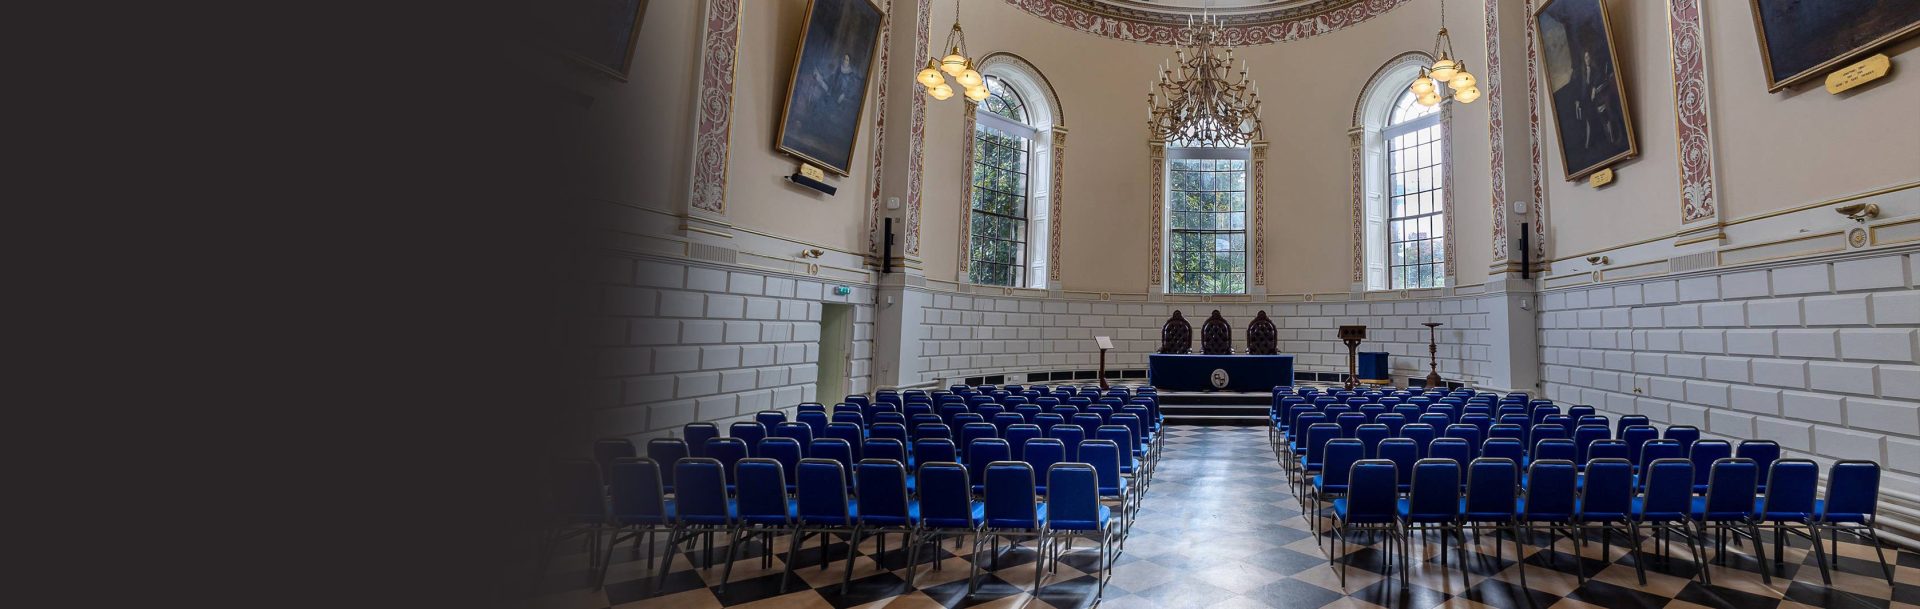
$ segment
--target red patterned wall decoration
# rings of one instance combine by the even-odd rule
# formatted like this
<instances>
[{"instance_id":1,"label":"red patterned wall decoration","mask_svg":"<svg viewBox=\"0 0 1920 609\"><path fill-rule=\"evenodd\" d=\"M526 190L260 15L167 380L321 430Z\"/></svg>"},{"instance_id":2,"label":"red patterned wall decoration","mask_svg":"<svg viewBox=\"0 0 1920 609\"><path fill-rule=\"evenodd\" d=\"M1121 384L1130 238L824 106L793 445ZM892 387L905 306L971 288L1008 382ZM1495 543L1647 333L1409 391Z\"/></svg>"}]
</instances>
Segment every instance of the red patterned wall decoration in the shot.
<instances>
[{"instance_id":1,"label":"red patterned wall decoration","mask_svg":"<svg viewBox=\"0 0 1920 609\"><path fill-rule=\"evenodd\" d=\"M1149 284L1153 286L1161 286L1164 273L1162 256L1164 227L1163 211L1164 207L1165 143L1156 141L1150 143L1150 232L1150 273Z\"/></svg>"},{"instance_id":2,"label":"red patterned wall decoration","mask_svg":"<svg viewBox=\"0 0 1920 609\"><path fill-rule=\"evenodd\" d=\"M1717 199L1708 111L1708 97L1702 9L1703 0L1671 0L1669 4L1674 86L1676 106L1683 224L1715 219L1717 215Z\"/></svg>"},{"instance_id":3,"label":"red patterned wall decoration","mask_svg":"<svg viewBox=\"0 0 1920 609\"><path fill-rule=\"evenodd\" d=\"M881 50L879 60L878 77L872 138L872 168L868 207L867 252L870 257L877 257L879 253L882 210L882 180L884 172L884 159L888 85L890 78L890 53L893 0L885 0L883 6L886 17L882 21L879 45Z\"/></svg>"},{"instance_id":4,"label":"red patterned wall decoration","mask_svg":"<svg viewBox=\"0 0 1920 609\"><path fill-rule=\"evenodd\" d=\"M739 34L740 0L708 0L702 44L701 74L697 100L692 185L690 191L690 203L693 208L716 214L725 214L728 151L734 80Z\"/></svg>"},{"instance_id":5,"label":"red patterned wall decoration","mask_svg":"<svg viewBox=\"0 0 1920 609\"><path fill-rule=\"evenodd\" d=\"M1504 123L1502 116L1503 100L1501 81L1501 59L1499 45L1499 24L1497 10L1498 0L1485 0L1485 38L1487 46L1486 71L1481 85L1488 108L1490 151L1489 159L1491 182L1490 195L1492 227L1492 257L1496 263L1508 259L1507 232L1507 200L1504 176L1505 162L1503 141Z\"/></svg>"},{"instance_id":6,"label":"red patterned wall decoration","mask_svg":"<svg viewBox=\"0 0 1920 609\"><path fill-rule=\"evenodd\" d=\"M1265 286L1264 263L1265 259L1264 244L1264 170L1267 154L1268 142L1261 141L1252 143L1253 177L1253 257L1253 286Z\"/></svg>"},{"instance_id":7,"label":"red patterned wall decoration","mask_svg":"<svg viewBox=\"0 0 1920 609\"><path fill-rule=\"evenodd\" d=\"M1316 0L1277 8L1219 12L1225 28L1226 43L1234 45L1257 45L1293 41L1346 28L1385 13L1410 0ZM1127 41L1164 45L1180 44L1179 33L1186 22L1187 15L1117 5L1101 0L1005 0L1010 4L1048 21L1086 33Z\"/></svg>"},{"instance_id":8,"label":"red patterned wall decoration","mask_svg":"<svg viewBox=\"0 0 1920 609\"><path fill-rule=\"evenodd\" d=\"M1059 288L1058 282L1061 277L1061 249L1063 216L1062 212L1064 195L1064 160L1067 138L1067 128L1057 125L1052 131L1053 142L1052 151L1052 169L1050 203L1050 212L1048 218L1048 281L1053 282L1050 287Z\"/></svg>"},{"instance_id":9,"label":"red patterned wall decoration","mask_svg":"<svg viewBox=\"0 0 1920 609\"><path fill-rule=\"evenodd\" d=\"M1363 157L1365 132L1363 128L1357 127L1349 131L1350 139L1350 211L1353 248L1352 281L1357 282L1365 282L1365 263L1364 259L1365 241L1363 228L1364 205L1363 188L1365 179Z\"/></svg>"},{"instance_id":10,"label":"red patterned wall decoration","mask_svg":"<svg viewBox=\"0 0 1920 609\"><path fill-rule=\"evenodd\" d=\"M1539 98L1539 71L1534 16L1536 3L1532 0L1526 0L1525 7L1528 17L1526 26L1527 72L1528 77L1529 145L1531 160L1530 180L1532 196L1532 214L1530 220L1533 234L1531 241L1533 252L1532 260L1537 264L1543 264L1546 259L1546 197L1543 182L1540 109L1542 104Z\"/></svg>"},{"instance_id":11,"label":"red patterned wall decoration","mask_svg":"<svg viewBox=\"0 0 1920 609\"><path fill-rule=\"evenodd\" d=\"M963 113L961 133L966 142L962 145L960 168L961 180L958 231L959 250L957 260L956 281L967 281L969 277L971 251L972 186L975 157L975 147L974 142L977 120L977 112L978 104L972 100L963 98Z\"/></svg>"},{"instance_id":12,"label":"red patterned wall decoration","mask_svg":"<svg viewBox=\"0 0 1920 609\"><path fill-rule=\"evenodd\" d=\"M920 230L925 128L926 122L926 95L914 95L910 123L909 161L907 169L908 182L905 221L904 250L906 255L917 258L920 254ZM916 49L914 67L924 66L928 61L928 46L930 35L930 22L931 0L919 0L917 10Z\"/></svg>"}]
</instances>

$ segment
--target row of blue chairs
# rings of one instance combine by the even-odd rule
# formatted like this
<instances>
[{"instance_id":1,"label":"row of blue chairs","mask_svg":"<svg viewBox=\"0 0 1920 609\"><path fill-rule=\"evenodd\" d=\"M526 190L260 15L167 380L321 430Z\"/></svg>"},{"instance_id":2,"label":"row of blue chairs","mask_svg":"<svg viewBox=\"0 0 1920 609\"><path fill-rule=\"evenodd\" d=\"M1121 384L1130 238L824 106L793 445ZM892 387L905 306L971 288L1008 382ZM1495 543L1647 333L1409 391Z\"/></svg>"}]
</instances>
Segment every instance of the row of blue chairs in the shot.
<instances>
[{"instance_id":1,"label":"row of blue chairs","mask_svg":"<svg viewBox=\"0 0 1920 609\"><path fill-rule=\"evenodd\" d=\"M1610 551L1611 533L1622 533L1633 554L1641 585L1646 584L1640 539L1643 526L1660 538L1680 537L1696 561L1704 561L1709 544L1723 565L1728 537L1750 539L1765 582L1771 583L1770 572L1782 570L1786 534L1794 534L1810 541L1824 581L1832 582L1819 533L1837 534L1844 531L1881 549L1875 527L1880 467L1871 461L1841 461L1830 467L1825 498L1817 497L1819 466L1807 459L1779 459L1764 471L1751 459L1724 456L1709 465L1705 490L1695 491L1695 463L1685 459L1656 459L1639 476L1625 459L1605 458L1590 462L1584 472L1570 460L1537 460L1524 468L1510 458L1480 457L1464 466L1450 459L1420 459L1404 477L1401 464L1386 459L1360 459L1344 470L1345 476L1316 475L1312 482L1317 499L1331 501L1334 556L1341 556L1350 535L1366 530L1388 536L1389 577L1396 554L1400 559L1402 587L1406 588L1406 556L1411 556L1410 532L1435 532L1458 539L1455 548L1466 561L1466 532L1494 531L1496 559L1501 555L1498 533L1507 532L1513 540L1524 586L1525 565L1520 544L1534 535L1535 526L1545 528L1550 548L1558 535L1583 546L1592 530L1601 532L1602 552ZM1773 569L1766 569L1761 528L1773 530ZM1702 563L1697 577L1710 584L1711 575ZM1890 586L1892 572L1881 553L1880 560ZM1756 482L1763 476L1773 482L1762 492ZM1585 566L1577 565L1578 578L1585 582ZM1344 584L1346 560L1338 568ZM1442 569L1448 564L1442 548Z\"/></svg>"},{"instance_id":2,"label":"row of blue chairs","mask_svg":"<svg viewBox=\"0 0 1920 609\"><path fill-rule=\"evenodd\" d=\"M923 546L953 535L973 535L977 556L985 539L994 539L996 564L999 538L1032 539L1040 556L1036 563L1036 593L1041 571L1078 537L1092 537L1100 547L1100 570L1105 571L1130 527L1124 514L1117 519L1102 500L1118 501L1125 511L1126 481L1118 476L1119 447L1109 440L1091 440L1082 445L1082 461L1037 464L1003 459L972 468L952 461L924 461L912 477L904 463L894 459L862 459L850 470L838 459L800 459L789 485L786 464L771 458L744 458L728 467L715 458L685 457L668 468L679 482L670 496L665 489L662 464L646 457L616 457L604 473L594 460L565 461L557 472L559 509L577 533L589 534L597 576L602 583L615 546L631 540L637 555L644 544L650 568L652 541L666 532L669 552L657 576L662 582L682 543L691 562L696 538L705 539L704 566L712 567L714 535L726 534L729 540L721 584L722 592L743 542L757 536L763 537L763 569L771 566L773 541L777 535L791 535L785 567L790 574L808 537L820 536L820 568L826 568L828 537L839 536L854 548L868 535L878 535L879 559L885 557L887 533L901 533L912 580ZM602 554L597 544L606 532L613 533ZM851 549L841 587L851 578ZM1035 471L1046 471L1045 484L1036 484ZM1108 575L1100 575L1102 591Z\"/></svg>"}]
</instances>

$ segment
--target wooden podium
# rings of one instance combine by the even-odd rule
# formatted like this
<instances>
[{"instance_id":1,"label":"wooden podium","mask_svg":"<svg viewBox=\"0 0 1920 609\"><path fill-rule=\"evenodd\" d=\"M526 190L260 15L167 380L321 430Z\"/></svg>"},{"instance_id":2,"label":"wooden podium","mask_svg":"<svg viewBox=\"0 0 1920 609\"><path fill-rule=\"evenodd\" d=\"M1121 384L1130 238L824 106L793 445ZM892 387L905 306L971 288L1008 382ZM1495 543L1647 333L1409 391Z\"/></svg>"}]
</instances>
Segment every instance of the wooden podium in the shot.
<instances>
[{"instance_id":1,"label":"wooden podium","mask_svg":"<svg viewBox=\"0 0 1920 609\"><path fill-rule=\"evenodd\" d=\"M1344 383L1345 388L1351 390L1357 388L1358 384L1357 355L1357 347L1365 340L1367 327L1363 325L1341 325L1338 330L1338 336L1345 343L1349 350L1349 370Z\"/></svg>"}]
</instances>

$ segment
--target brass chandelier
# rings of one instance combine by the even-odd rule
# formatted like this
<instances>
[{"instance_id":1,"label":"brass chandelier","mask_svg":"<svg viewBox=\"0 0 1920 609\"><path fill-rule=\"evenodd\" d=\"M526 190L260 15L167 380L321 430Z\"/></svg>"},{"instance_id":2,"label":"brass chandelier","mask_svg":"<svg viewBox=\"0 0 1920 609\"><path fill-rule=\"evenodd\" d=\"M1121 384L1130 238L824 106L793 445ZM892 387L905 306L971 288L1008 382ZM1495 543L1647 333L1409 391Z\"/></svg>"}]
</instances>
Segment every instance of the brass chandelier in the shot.
<instances>
[{"instance_id":1,"label":"brass chandelier","mask_svg":"<svg viewBox=\"0 0 1920 609\"><path fill-rule=\"evenodd\" d=\"M1421 68L1421 75L1409 86L1419 104L1430 107L1439 104L1447 96L1441 92L1443 87L1451 92L1452 98L1459 103L1468 104L1480 98L1481 92L1477 86L1477 78L1467 70L1465 62L1454 58L1449 34L1445 26L1445 0L1440 2L1441 26L1436 36L1433 55L1436 59L1432 65Z\"/></svg>"},{"instance_id":2,"label":"brass chandelier","mask_svg":"<svg viewBox=\"0 0 1920 609\"><path fill-rule=\"evenodd\" d=\"M1249 77L1246 62L1241 61L1237 76L1233 75L1233 48L1215 47L1215 43L1224 39L1224 29L1216 18L1202 17L1197 27L1191 19L1181 35L1192 41L1191 54L1186 47L1178 49L1172 65L1162 63L1157 81L1148 87L1148 128L1154 139L1197 147L1241 147L1261 138L1260 103L1257 84Z\"/></svg>"},{"instance_id":3,"label":"brass chandelier","mask_svg":"<svg viewBox=\"0 0 1920 609\"><path fill-rule=\"evenodd\" d=\"M948 76L964 89L967 98L977 103L985 101L991 95L982 76L976 69L966 52L965 34L960 24L959 2L955 1L955 19L943 47L951 50L944 58L930 58L926 67L917 74L916 79L925 89L925 93L937 100L946 100L954 95L954 88L945 81Z\"/></svg>"}]
</instances>

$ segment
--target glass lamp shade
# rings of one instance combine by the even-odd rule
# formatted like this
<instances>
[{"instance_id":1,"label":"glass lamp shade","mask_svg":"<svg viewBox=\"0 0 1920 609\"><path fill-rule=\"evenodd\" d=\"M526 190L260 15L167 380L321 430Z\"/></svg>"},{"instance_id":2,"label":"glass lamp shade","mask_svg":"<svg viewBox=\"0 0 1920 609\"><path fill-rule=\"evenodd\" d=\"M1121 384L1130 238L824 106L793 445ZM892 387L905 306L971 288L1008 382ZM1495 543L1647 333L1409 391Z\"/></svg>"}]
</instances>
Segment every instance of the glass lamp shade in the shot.
<instances>
[{"instance_id":1,"label":"glass lamp shade","mask_svg":"<svg viewBox=\"0 0 1920 609\"><path fill-rule=\"evenodd\" d=\"M1429 93L1434 91L1436 86L1434 80L1427 77L1423 76L1414 80L1411 86L1411 91L1417 95Z\"/></svg>"},{"instance_id":2,"label":"glass lamp shade","mask_svg":"<svg viewBox=\"0 0 1920 609\"><path fill-rule=\"evenodd\" d=\"M934 60L930 60L928 66L922 70L918 72L916 79L923 86L931 88L944 82L944 77L938 68L939 64Z\"/></svg>"},{"instance_id":3,"label":"glass lamp shade","mask_svg":"<svg viewBox=\"0 0 1920 609\"><path fill-rule=\"evenodd\" d=\"M1471 103L1480 97L1481 93L1477 86L1471 86L1464 89L1455 90L1454 99L1458 102L1464 104Z\"/></svg>"},{"instance_id":4,"label":"glass lamp shade","mask_svg":"<svg viewBox=\"0 0 1920 609\"><path fill-rule=\"evenodd\" d=\"M1422 105L1431 107L1437 105L1442 99L1440 95L1436 92L1431 91L1418 95L1416 101Z\"/></svg>"},{"instance_id":5,"label":"glass lamp shade","mask_svg":"<svg viewBox=\"0 0 1920 609\"><path fill-rule=\"evenodd\" d=\"M1448 86L1456 92L1462 90L1475 87L1477 83L1477 78L1469 72L1461 70L1449 81Z\"/></svg>"},{"instance_id":6,"label":"glass lamp shade","mask_svg":"<svg viewBox=\"0 0 1920 609\"><path fill-rule=\"evenodd\" d=\"M1429 74L1434 80L1441 81L1451 81L1458 72L1457 64L1453 60L1443 58L1435 62L1430 70Z\"/></svg>"},{"instance_id":7,"label":"glass lamp shade","mask_svg":"<svg viewBox=\"0 0 1920 609\"><path fill-rule=\"evenodd\" d=\"M956 76L957 83L964 87L970 88L982 85L983 79L980 73L970 68L963 71Z\"/></svg>"},{"instance_id":8,"label":"glass lamp shade","mask_svg":"<svg viewBox=\"0 0 1920 609\"><path fill-rule=\"evenodd\" d=\"M946 100L953 96L954 92L950 85L943 83L936 86L929 88L928 93L937 100Z\"/></svg>"},{"instance_id":9,"label":"glass lamp shade","mask_svg":"<svg viewBox=\"0 0 1920 609\"><path fill-rule=\"evenodd\" d=\"M958 76L965 71L969 69L968 60L966 57L960 54L957 48L952 53L941 60L941 70L952 76Z\"/></svg>"},{"instance_id":10,"label":"glass lamp shade","mask_svg":"<svg viewBox=\"0 0 1920 609\"><path fill-rule=\"evenodd\" d=\"M991 94L988 88L983 85L974 85L967 88L965 94L967 98L975 102L982 102L988 99Z\"/></svg>"}]
</instances>

